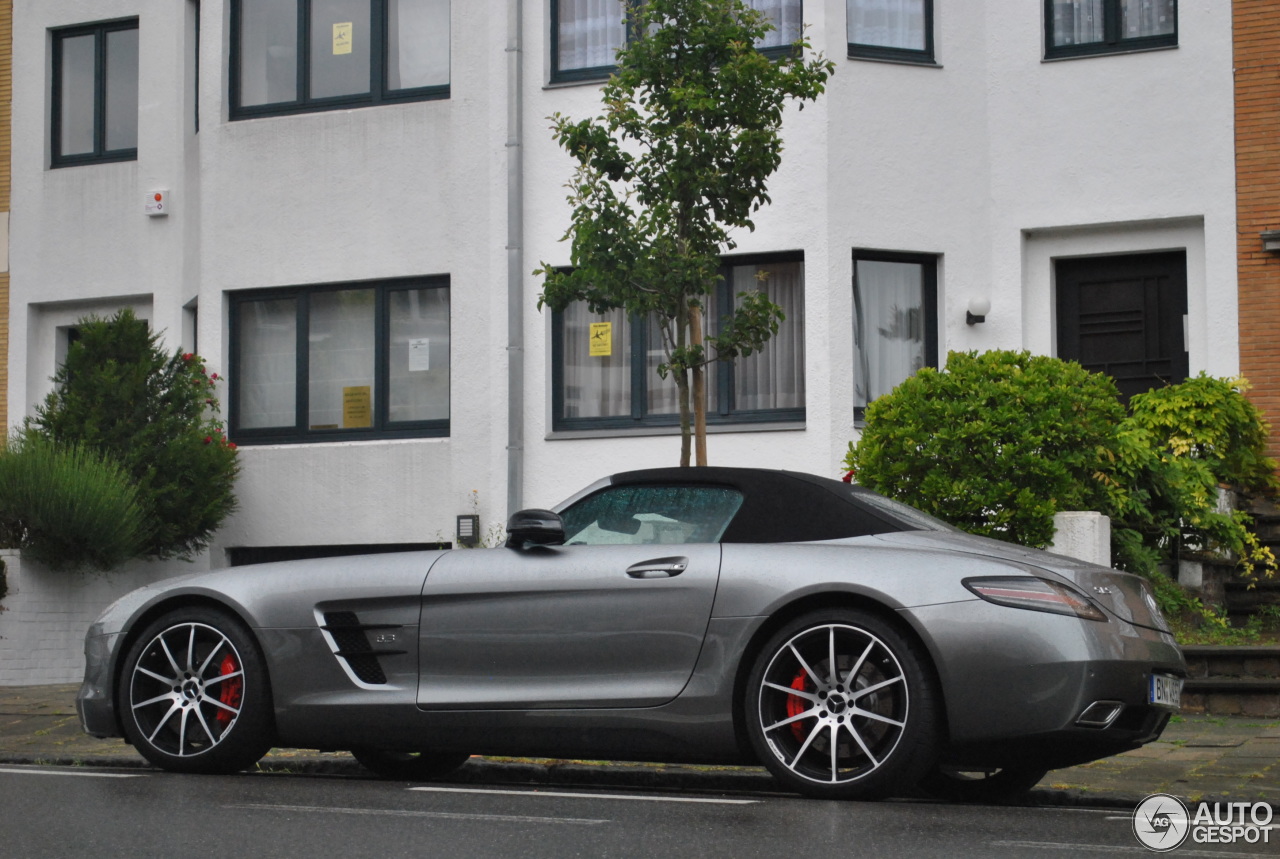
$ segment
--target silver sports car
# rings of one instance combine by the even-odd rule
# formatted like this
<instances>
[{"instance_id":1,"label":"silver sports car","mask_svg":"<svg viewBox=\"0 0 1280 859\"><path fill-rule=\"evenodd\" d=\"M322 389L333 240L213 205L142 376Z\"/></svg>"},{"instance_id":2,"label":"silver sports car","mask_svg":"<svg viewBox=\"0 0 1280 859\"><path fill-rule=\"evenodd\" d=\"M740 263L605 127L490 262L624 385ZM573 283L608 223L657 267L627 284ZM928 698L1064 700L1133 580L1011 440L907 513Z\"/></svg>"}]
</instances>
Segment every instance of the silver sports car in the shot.
<instances>
[{"instance_id":1,"label":"silver sports car","mask_svg":"<svg viewBox=\"0 0 1280 859\"><path fill-rule=\"evenodd\" d=\"M350 751L376 774L413 780L443 776L474 754L765 765L786 788L817 797L875 799L914 789L953 799L988 799L1029 789L1048 771L1133 749L1158 737L1178 703L1186 665L1143 579L1064 557L972 536L868 490L812 475L757 469L701 468L634 471L602 479L552 510L525 510L511 516L505 548L374 555L247 566L174 579L135 591L112 605L88 630L86 677L77 702L84 729L95 736L123 736L156 766L173 771L219 773L249 768L273 745Z\"/></svg>"}]
</instances>

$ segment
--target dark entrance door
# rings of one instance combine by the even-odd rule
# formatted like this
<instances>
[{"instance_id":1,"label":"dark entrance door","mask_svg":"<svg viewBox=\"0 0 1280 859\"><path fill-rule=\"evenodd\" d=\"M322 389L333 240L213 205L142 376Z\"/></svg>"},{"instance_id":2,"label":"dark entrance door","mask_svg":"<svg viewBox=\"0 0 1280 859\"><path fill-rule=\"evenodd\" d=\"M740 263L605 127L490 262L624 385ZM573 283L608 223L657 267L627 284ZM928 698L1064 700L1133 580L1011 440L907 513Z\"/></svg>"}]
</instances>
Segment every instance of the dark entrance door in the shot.
<instances>
[{"instance_id":1,"label":"dark entrance door","mask_svg":"<svg viewBox=\"0 0 1280 859\"><path fill-rule=\"evenodd\" d=\"M1059 357L1080 362L1088 370L1106 373L1114 379L1125 401L1152 388L1183 381L1189 372L1184 332L1184 317L1187 311L1185 251L1136 255L1057 260L1056 269Z\"/></svg>"}]
</instances>

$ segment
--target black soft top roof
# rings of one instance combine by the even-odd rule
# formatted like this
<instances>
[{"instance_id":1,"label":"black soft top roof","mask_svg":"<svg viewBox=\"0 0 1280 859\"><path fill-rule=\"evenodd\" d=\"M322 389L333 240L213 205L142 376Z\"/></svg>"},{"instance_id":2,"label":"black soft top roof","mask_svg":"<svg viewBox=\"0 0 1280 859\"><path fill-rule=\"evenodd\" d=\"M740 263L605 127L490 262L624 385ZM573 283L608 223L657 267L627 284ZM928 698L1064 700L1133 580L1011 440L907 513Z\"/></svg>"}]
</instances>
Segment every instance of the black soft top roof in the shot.
<instances>
[{"instance_id":1,"label":"black soft top roof","mask_svg":"<svg viewBox=\"0 0 1280 859\"><path fill-rule=\"evenodd\" d=\"M768 469L721 467L677 467L632 471L613 475L608 479L612 485L640 485L647 484L728 486L740 490L745 501L724 533L721 543L759 543L815 541L919 529L920 525L895 516L890 510L874 507L860 499L878 496L865 488L810 474Z\"/></svg>"}]
</instances>

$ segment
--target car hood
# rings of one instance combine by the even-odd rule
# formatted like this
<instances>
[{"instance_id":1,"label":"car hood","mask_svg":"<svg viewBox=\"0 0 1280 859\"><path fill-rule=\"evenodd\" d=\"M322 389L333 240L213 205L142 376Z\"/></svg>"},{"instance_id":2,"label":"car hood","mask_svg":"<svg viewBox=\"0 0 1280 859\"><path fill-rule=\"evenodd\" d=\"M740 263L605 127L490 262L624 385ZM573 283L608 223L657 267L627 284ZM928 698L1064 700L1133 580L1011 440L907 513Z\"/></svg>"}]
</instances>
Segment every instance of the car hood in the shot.
<instances>
[{"instance_id":1,"label":"car hood","mask_svg":"<svg viewBox=\"0 0 1280 859\"><path fill-rule=\"evenodd\" d=\"M889 544L959 552L1012 562L1050 573L1076 586L1100 607L1117 618L1136 625L1169 633L1169 628L1158 608L1149 584L1140 576L1097 565L1078 559L962 532L913 532L897 532L878 535L877 539Z\"/></svg>"}]
</instances>

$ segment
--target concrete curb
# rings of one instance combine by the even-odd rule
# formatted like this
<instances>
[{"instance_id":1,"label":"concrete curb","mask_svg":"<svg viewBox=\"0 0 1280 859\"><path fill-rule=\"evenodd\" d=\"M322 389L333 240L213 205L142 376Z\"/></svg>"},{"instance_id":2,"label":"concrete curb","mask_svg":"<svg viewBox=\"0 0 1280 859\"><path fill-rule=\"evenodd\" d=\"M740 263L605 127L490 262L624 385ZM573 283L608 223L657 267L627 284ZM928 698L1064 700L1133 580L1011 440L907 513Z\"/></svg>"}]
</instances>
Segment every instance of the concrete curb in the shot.
<instances>
[{"instance_id":1,"label":"concrete curb","mask_svg":"<svg viewBox=\"0 0 1280 859\"><path fill-rule=\"evenodd\" d=\"M745 793L798 797L782 789L768 773L758 768L668 766L606 762L598 763L489 760L476 757L455 773L435 783L443 784L500 786L507 785L641 789L709 793ZM1093 793L1087 790L1036 788L1020 801L1003 806L1087 808L1130 812L1149 794ZM265 757L255 768L260 773L322 775L376 779L347 754L290 756L285 754ZM138 756L87 756L0 754L0 765L43 765L155 770ZM1231 803L1241 798L1225 795L1200 795L1197 801ZM1280 816L1280 803L1271 803L1273 810ZM1194 802L1186 795L1179 796L1186 803Z\"/></svg>"}]
</instances>

